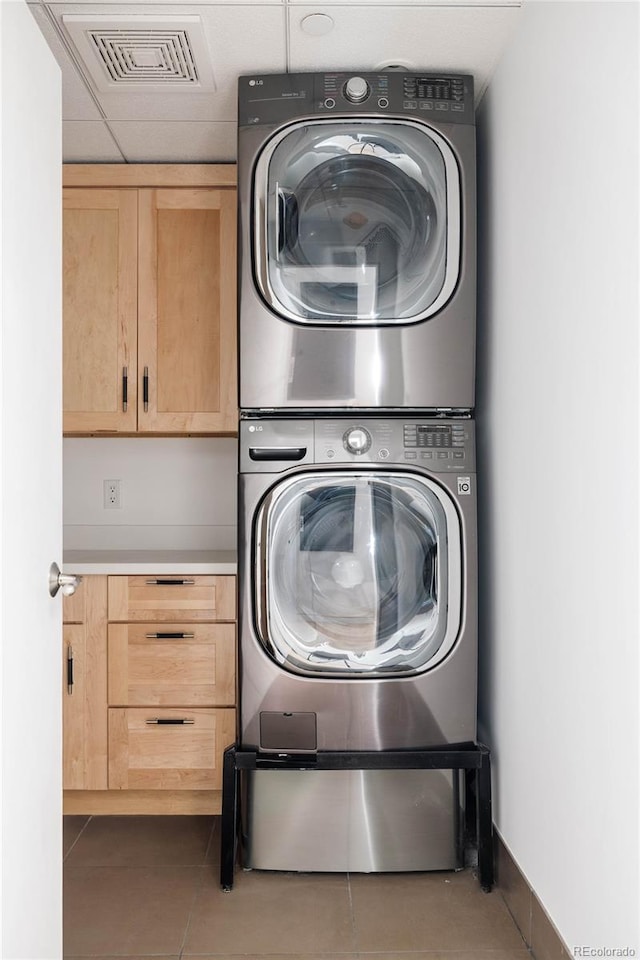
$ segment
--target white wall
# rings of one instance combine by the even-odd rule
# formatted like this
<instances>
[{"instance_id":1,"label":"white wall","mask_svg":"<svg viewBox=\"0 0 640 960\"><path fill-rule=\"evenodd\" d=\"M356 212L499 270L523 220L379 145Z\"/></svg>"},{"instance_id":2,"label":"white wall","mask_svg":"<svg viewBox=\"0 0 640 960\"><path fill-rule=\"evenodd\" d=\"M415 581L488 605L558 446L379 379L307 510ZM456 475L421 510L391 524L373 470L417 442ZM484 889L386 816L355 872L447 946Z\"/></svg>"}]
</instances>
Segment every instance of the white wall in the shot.
<instances>
[{"instance_id":1,"label":"white wall","mask_svg":"<svg viewBox=\"0 0 640 960\"><path fill-rule=\"evenodd\" d=\"M228 438L69 438L64 441L64 549L169 549L228 550L236 547L236 488L237 440ZM105 509L103 505L103 483L104 479L119 479L121 483L121 509Z\"/></svg>"},{"instance_id":2,"label":"white wall","mask_svg":"<svg viewBox=\"0 0 640 960\"><path fill-rule=\"evenodd\" d=\"M492 81L479 113L480 215L479 435L482 458L481 540L484 606L482 616L482 728L495 754L495 821L505 842L567 944L640 948L638 940L638 559L637 555L638 349L638 7L634 3L528 3L513 40Z\"/></svg>"}]
</instances>

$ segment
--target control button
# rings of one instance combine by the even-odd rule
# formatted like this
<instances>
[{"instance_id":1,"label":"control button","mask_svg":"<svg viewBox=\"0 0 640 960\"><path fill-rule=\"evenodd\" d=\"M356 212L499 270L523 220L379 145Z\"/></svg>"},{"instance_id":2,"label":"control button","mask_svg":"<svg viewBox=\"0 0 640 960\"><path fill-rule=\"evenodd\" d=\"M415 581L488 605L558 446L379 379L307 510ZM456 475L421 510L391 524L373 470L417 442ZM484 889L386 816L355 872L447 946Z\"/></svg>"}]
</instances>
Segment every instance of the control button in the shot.
<instances>
[{"instance_id":1,"label":"control button","mask_svg":"<svg viewBox=\"0 0 640 960\"><path fill-rule=\"evenodd\" d=\"M379 459L385 460L389 458L390 454L388 449L386 448L381 448L378 453L378 454Z\"/></svg>"},{"instance_id":2,"label":"control button","mask_svg":"<svg viewBox=\"0 0 640 960\"><path fill-rule=\"evenodd\" d=\"M449 455L448 452L444 451L438 451L437 456L438 459L448 459Z\"/></svg>"},{"instance_id":3,"label":"control button","mask_svg":"<svg viewBox=\"0 0 640 960\"><path fill-rule=\"evenodd\" d=\"M420 455L421 459L432 459L433 455L432 451L422 451Z\"/></svg>"},{"instance_id":4,"label":"control button","mask_svg":"<svg viewBox=\"0 0 640 960\"><path fill-rule=\"evenodd\" d=\"M371 447L371 436L368 431L361 427L353 427L346 431L343 437L345 447L349 452L360 455L366 452Z\"/></svg>"},{"instance_id":5,"label":"control button","mask_svg":"<svg viewBox=\"0 0 640 960\"><path fill-rule=\"evenodd\" d=\"M369 86L364 78L356 76L349 79L345 85L344 92L345 98L351 102L356 103L364 101L369 96Z\"/></svg>"},{"instance_id":6,"label":"control button","mask_svg":"<svg viewBox=\"0 0 640 960\"><path fill-rule=\"evenodd\" d=\"M417 101L413 100L407 100L403 101L403 108L406 109L417 109L418 105Z\"/></svg>"},{"instance_id":7,"label":"control button","mask_svg":"<svg viewBox=\"0 0 640 960\"><path fill-rule=\"evenodd\" d=\"M464 112L464 104L462 103L452 103L451 106L451 111L460 112Z\"/></svg>"},{"instance_id":8,"label":"control button","mask_svg":"<svg viewBox=\"0 0 640 960\"><path fill-rule=\"evenodd\" d=\"M420 109L423 110L433 110L434 106L433 102L427 101L420 103Z\"/></svg>"},{"instance_id":9,"label":"control button","mask_svg":"<svg viewBox=\"0 0 640 960\"><path fill-rule=\"evenodd\" d=\"M329 109L331 109L335 107L336 103L335 99L331 98L333 97L327 97L324 102L324 106Z\"/></svg>"},{"instance_id":10,"label":"control button","mask_svg":"<svg viewBox=\"0 0 640 960\"><path fill-rule=\"evenodd\" d=\"M465 455L463 451L454 451L453 454L453 459L464 459Z\"/></svg>"},{"instance_id":11,"label":"control button","mask_svg":"<svg viewBox=\"0 0 640 960\"><path fill-rule=\"evenodd\" d=\"M436 111L448 111L449 109L449 103L447 102L438 101L437 103L436 101L435 107Z\"/></svg>"},{"instance_id":12,"label":"control button","mask_svg":"<svg viewBox=\"0 0 640 960\"><path fill-rule=\"evenodd\" d=\"M335 456L335 450L329 448L326 452L326 457L329 459L333 459Z\"/></svg>"},{"instance_id":13,"label":"control button","mask_svg":"<svg viewBox=\"0 0 640 960\"><path fill-rule=\"evenodd\" d=\"M414 452L407 451L406 450L404 455L405 459L417 459L417 452L413 451Z\"/></svg>"},{"instance_id":14,"label":"control button","mask_svg":"<svg viewBox=\"0 0 640 960\"><path fill-rule=\"evenodd\" d=\"M378 106L381 108L385 108L389 106L389 102L388 98L384 97L380 97L378 100Z\"/></svg>"}]
</instances>

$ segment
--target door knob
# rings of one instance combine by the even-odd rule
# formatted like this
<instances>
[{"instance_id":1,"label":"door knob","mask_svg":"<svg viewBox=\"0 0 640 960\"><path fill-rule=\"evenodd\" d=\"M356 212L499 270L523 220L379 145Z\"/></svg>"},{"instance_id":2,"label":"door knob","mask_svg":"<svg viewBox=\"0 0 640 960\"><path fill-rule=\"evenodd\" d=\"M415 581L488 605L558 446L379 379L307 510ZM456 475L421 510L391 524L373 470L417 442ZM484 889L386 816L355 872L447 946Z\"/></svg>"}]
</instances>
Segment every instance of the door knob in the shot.
<instances>
[{"instance_id":1,"label":"door knob","mask_svg":"<svg viewBox=\"0 0 640 960\"><path fill-rule=\"evenodd\" d=\"M49 572L49 592L51 597L55 597L60 589L64 596L70 596L74 594L82 580L81 576L66 574L62 574L56 562L52 562Z\"/></svg>"}]
</instances>

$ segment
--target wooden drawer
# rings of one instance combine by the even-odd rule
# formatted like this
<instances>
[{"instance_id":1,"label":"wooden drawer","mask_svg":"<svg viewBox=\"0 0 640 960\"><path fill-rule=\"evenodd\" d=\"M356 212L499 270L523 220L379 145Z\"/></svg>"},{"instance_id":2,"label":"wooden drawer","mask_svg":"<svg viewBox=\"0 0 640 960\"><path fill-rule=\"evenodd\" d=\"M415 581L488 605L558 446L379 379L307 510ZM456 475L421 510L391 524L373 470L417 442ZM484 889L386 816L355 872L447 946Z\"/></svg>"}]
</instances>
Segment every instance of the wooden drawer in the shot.
<instances>
[{"instance_id":1,"label":"wooden drawer","mask_svg":"<svg viewBox=\"0 0 640 960\"><path fill-rule=\"evenodd\" d=\"M133 706L229 706L235 704L235 625L231 623L205 624L174 623L166 624L143 623L139 624L110 624L108 628L108 696L110 706Z\"/></svg>"},{"instance_id":2,"label":"wooden drawer","mask_svg":"<svg viewBox=\"0 0 640 960\"><path fill-rule=\"evenodd\" d=\"M167 575L163 576L112 576L108 578L108 620L113 621L233 621L235 617L235 578L231 576L204 576Z\"/></svg>"},{"instance_id":3,"label":"wooden drawer","mask_svg":"<svg viewBox=\"0 0 640 960\"><path fill-rule=\"evenodd\" d=\"M235 709L171 709L109 708L109 789L170 789L199 790L220 789L222 781L222 761L224 749L235 741ZM152 721L184 719L191 722L184 724L159 724Z\"/></svg>"}]
</instances>

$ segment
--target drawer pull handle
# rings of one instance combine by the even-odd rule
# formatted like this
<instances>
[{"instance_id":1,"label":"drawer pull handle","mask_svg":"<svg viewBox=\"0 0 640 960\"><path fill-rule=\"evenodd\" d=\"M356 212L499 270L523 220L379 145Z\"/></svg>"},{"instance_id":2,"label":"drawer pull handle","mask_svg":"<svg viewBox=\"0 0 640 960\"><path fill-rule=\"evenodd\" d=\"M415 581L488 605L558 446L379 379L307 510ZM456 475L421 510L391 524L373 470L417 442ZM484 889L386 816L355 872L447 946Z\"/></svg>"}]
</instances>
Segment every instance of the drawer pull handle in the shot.
<instances>
[{"instance_id":1,"label":"drawer pull handle","mask_svg":"<svg viewBox=\"0 0 640 960\"><path fill-rule=\"evenodd\" d=\"M146 585L168 585L172 586L187 585L194 585L195 581L192 579L177 579L149 579L145 581Z\"/></svg>"},{"instance_id":2,"label":"drawer pull handle","mask_svg":"<svg viewBox=\"0 0 640 960\"><path fill-rule=\"evenodd\" d=\"M174 632L160 632L156 633L148 633L144 636L148 639L192 639L195 637L195 633Z\"/></svg>"},{"instance_id":3,"label":"drawer pull handle","mask_svg":"<svg viewBox=\"0 0 640 960\"><path fill-rule=\"evenodd\" d=\"M196 720L187 718L152 718L145 721L147 725L179 725L194 724Z\"/></svg>"},{"instance_id":4,"label":"drawer pull handle","mask_svg":"<svg viewBox=\"0 0 640 960\"><path fill-rule=\"evenodd\" d=\"M127 413L128 405L128 367L123 367L122 386L122 395L123 411Z\"/></svg>"},{"instance_id":5,"label":"drawer pull handle","mask_svg":"<svg viewBox=\"0 0 640 960\"><path fill-rule=\"evenodd\" d=\"M149 370L146 365L143 370L143 408L146 413L148 411L149 399Z\"/></svg>"}]
</instances>

